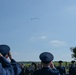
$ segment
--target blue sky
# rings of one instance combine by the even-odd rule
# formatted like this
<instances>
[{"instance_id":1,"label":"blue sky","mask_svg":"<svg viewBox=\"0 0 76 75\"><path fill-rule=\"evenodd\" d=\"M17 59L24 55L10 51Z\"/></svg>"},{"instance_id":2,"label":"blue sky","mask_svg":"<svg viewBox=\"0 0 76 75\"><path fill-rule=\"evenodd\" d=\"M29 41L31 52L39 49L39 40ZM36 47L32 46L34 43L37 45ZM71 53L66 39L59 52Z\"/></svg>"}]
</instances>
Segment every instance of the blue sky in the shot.
<instances>
[{"instance_id":1,"label":"blue sky","mask_svg":"<svg viewBox=\"0 0 76 75\"><path fill-rule=\"evenodd\" d=\"M70 51L70 47L75 47L76 45L76 33L75 35L76 29L76 0L0 0L0 44L6 44L10 46L11 47L11 51L14 59L18 61L40 61L39 58L39 54L42 52L46 51L51 52L54 56L54 61L62 60L65 61L69 61L74 60L71 57L72 52Z\"/></svg>"}]
</instances>

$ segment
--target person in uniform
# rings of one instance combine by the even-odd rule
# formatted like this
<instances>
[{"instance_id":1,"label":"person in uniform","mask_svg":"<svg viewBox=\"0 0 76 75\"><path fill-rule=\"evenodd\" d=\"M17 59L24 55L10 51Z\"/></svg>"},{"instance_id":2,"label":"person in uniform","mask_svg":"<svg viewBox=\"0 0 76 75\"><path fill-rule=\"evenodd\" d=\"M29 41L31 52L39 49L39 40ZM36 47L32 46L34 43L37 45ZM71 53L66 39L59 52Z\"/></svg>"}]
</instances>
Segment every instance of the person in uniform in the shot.
<instances>
[{"instance_id":1,"label":"person in uniform","mask_svg":"<svg viewBox=\"0 0 76 75\"><path fill-rule=\"evenodd\" d=\"M69 75L76 75L76 67L74 59L72 62L71 60L71 64L69 68Z\"/></svg>"},{"instance_id":2,"label":"person in uniform","mask_svg":"<svg viewBox=\"0 0 76 75\"><path fill-rule=\"evenodd\" d=\"M39 57L41 61L42 67L42 68L33 72L33 75L59 75L59 71L55 68L52 62L52 61L54 58L54 56L49 52L45 52L41 53Z\"/></svg>"},{"instance_id":3,"label":"person in uniform","mask_svg":"<svg viewBox=\"0 0 76 75\"><path fill-rule=\"evenodd\" d=\"M10 51L10 47L7 45L3 45L5 44L1 45L0 46L0 75L20 75L21 71L21 66L13 59ZM10 61L10 63L7 59L9 56Z\"/></svg>"},{"instance_id":4,"label":"person in uniform","mask_svg":"<svg viewBox=\"0 0 76 75\"><path fill-rule=\"evenodd\" d=\"M59 69L60 75L65 75L66 73L65 67L62 65L63 61L59 61L58 64L59 62L59 66L57 66L58 71Z\"/></svg>"}]
</instances>

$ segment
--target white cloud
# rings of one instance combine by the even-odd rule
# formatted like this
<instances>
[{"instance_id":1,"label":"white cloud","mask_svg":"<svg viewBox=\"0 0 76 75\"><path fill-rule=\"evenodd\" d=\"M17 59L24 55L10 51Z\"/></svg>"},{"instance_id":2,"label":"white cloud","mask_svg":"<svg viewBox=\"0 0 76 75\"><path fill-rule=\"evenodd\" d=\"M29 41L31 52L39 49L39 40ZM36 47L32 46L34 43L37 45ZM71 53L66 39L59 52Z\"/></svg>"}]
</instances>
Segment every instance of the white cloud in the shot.
<instances>
[{"instance_id":1,"label":"white cloud","mask_svg":"<svg viewBox=\"0 0 76 75\"><path fill-rule=\"evenodd\" d=\"M46 36L41 36L40 39L46 39Z\"/></svg>"},{"instance_id":2,"label":"white cloud","mask_svg":"<svg viewBox=\"0 0 76 75\"><path fill-rule=\"evenodd\" d=\"M50 44L53 46L65 46L66 44L66 42L65 41L53 40L49 42L51 43Z\"/></svg>"},{"instance_id":3,"label":"white cloud","mask_svg":"<svg viewBox=\"0 0 76 75\"><path fill-rule=\"evenodd\" d=\"M46 36L40 36L36 37L32 36L30 40L33 41L41 40L46 39Z\"/></svg>"}]
</instances>

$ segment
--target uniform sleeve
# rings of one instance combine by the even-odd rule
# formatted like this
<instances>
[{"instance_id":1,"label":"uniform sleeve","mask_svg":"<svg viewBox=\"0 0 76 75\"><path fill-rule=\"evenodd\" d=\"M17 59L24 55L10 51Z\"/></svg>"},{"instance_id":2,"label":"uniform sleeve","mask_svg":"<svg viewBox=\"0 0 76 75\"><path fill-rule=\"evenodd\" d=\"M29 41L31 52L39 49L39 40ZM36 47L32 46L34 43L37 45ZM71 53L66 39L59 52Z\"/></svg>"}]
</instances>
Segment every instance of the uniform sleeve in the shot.
<instances>
[{"instance_id":1,"label":"uniform sleeve","mask_svg":"<svg viewBox=\"0 0 76 75\"><path fill-rule=\"evenodd\" d=\"M51 69L52 74L55 75L60 75L59 71L55 68L53 69Z\"/></svg>"},{"instance_id":2,"label":"uniform sleeve","mask_svg":"<svg viewBox=\"0 0 76 75\"><path fill-rule=\"evenodd\" d=\"M13 59L11 59L11 63L13 67L15 75L19 75L22 71L22 69L19 63L18 63Z\"/></svg>"},{"instance_id":3,"label":"uniform sleeve","mask_svg":"<svg viewBox=\"0 0 76 75\"><path fill-rule=\"evenodd\" d=\"M3 68L1 62L0 65L0 75L6 75L6 71L3 71Z\"/></svg>"},{"instance_id":4,"label":"uniform sleeve","mask_svg":"<svg viewBox=\"0 0 76 75\"><path fill-rule=\"evenodd\" d=\"M11 66L10 62L7 61L4 57L0 57L0 75L14 75L13 67Z\"/></svg>"},{"instance_id":5,"label":"uniform sleeve","mask_svg":"<svg viewBox=\"0 0 76 75\"><path fill-rule=\"evenodd\" d=\"M7 61L5 57L0 57L0 61L2 65L2 66L6 68L6 67L10 67L11 63Z\"/></svg>"}]
</instances>

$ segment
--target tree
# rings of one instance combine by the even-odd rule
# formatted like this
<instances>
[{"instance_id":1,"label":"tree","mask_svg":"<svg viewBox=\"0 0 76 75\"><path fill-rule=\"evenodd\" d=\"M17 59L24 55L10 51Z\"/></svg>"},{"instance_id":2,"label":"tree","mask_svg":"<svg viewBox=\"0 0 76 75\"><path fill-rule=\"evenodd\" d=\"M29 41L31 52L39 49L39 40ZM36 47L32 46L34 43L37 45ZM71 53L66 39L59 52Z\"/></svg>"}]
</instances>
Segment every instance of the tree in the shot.
<instances>
[{"instance_id":1,"label":"tree","mask_svg":"<svg viewBox=\"0 0 76 75\"><path fill-rule=\"evenodd\" d=\"M76 47L72 47L70 48L73 54L72 55L72 59L73 57L76 61Z\"/></svg>"}]
</instances>

